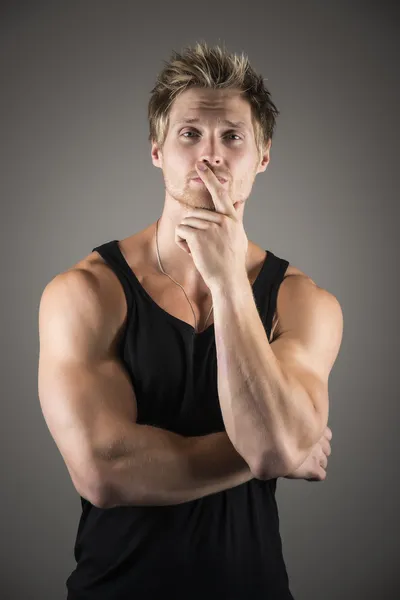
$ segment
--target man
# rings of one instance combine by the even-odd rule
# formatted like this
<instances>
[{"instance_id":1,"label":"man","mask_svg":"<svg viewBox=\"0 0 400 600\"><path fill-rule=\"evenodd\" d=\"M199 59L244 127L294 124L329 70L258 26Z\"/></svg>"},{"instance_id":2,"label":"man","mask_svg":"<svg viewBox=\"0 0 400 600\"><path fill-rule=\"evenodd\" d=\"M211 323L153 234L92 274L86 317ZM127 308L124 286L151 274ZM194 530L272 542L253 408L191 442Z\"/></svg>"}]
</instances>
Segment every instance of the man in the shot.
<instances>
[{"instance_id":1,"label":"man","mask_svg":"<svg viewBox=\"0 0 400 600\"><path fill-rule=\"evenodd\" d=\"M261 80L244 57L233 56L220 48L199 44L173 56L159 77L148 105L152 163L162 170L165 182L165 205L159 221L121 241L114 240L96 247L91 254L50 282L43 292L39 313L40 346L39 395L46 423L63 457L83 506L75 547L76 568L67 580L68 600L141 599L254 598L290 599L291 595L281 545L275 493L277 477L324 480L332 435L328 426L328 377L339 350L342 333L342 312L336 298L287 261L247 240L242 218L256 175L267 170L277 110Z\"/></svg>"}]
</instances>

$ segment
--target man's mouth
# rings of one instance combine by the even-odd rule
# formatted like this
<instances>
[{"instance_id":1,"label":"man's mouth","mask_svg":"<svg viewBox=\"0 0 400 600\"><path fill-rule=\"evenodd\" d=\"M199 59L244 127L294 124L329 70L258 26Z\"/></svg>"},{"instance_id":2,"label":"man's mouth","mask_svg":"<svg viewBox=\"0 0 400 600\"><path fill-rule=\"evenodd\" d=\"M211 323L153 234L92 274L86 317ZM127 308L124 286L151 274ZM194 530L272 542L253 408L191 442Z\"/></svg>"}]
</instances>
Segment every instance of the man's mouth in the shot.
<instances>
[{"instance_id":1,"label":"man's mouth","mask_svg":"<svg viewBox=\"0 0 400 600\"><path fill-rule=\"evenodd\" d=\"M197 177L198 178L193 178L192 181L193 181L204 184L205 185L202 179ZM221 183L225 183L227 180L223 178L218 177L218 179L220 182Z\"/></svg>"}]
</instances>

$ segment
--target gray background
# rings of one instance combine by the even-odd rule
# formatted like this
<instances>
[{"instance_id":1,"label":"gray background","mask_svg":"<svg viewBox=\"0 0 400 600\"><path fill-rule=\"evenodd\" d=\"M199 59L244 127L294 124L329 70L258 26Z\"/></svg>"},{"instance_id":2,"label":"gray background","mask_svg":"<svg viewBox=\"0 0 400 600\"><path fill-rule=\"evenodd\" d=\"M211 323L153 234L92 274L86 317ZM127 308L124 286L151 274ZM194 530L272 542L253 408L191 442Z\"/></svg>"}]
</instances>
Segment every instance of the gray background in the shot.
<instances>
[{"instance_id":1,"label":"gray background","mask_svg":"<svg viewBox=\"0 0 400 600\"><path fill-rule=\"evenodd\" d=\"M4 600L65 599L65 580L74 567L73 549L80 512L80 501L41 414L37 391L38 332L37 315L41 290L55 275L88 254L95 245L138 232L160 216L164 200L162 172L151 165L146 114L149 92L169 53L203 38L209 43L225 42L230 50L247 53L255 69L263 74L280 111L269 168L257 178L244 217L248 237L299 267L340 300L344 315L344 340L330 379L330 426L334 434L327 478L323 483L279 480L277 493L285 558L295 600L399 599L398 519L399 493L398 324L398 138L399 100L398 57L399 18L394 3L384 2L185 2L146 3L135 8L133 1L82 1L3 3L1 18L1 159L2 324L1 547L0 597Z\"/></svg>"}]
</instances>

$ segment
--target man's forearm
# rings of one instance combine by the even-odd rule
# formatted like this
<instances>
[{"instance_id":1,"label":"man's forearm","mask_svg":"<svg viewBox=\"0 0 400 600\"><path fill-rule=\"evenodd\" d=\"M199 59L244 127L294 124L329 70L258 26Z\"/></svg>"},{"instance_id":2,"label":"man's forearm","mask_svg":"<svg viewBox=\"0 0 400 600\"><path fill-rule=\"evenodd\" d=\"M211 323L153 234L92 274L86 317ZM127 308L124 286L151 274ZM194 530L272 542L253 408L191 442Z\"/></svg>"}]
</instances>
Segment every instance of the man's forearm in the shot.
<instances>
[{"instance_id":1,"label":"man's forearm","mask_svg":"<svg viewBox=\"0 0 400 600\"><path fill-rule=\"evenodd\" d=\"M287 380L277 359L271 349L255 303L251 286L248 279L212 290L214 310L214 321L218 369L218 392L226 431L235 447L252 467L253 472L263 472L267 478L286 475L282 470L292 469L291 460L295 455L298 439L303 440L303 430L309 413L311 422L311 404L309 411L306 399L298 395L295 402Z\"/></svg>"},{"instance_id":2,"label":"man's forearm","mask_svg":"<svg viewBox=\"0 0 400 600\"><path fill-rule=\"evenodd\" d=\"M125 436L123 446L123 456L103 459L102 470L104 483L101 506L105 508L134 505L169 505L183 503L234 487L255 477L245 460L236 450L225 431L202 436L184 437L169 431L146 425L133 424L131 429Z\"/></svg>"}]
</instances>

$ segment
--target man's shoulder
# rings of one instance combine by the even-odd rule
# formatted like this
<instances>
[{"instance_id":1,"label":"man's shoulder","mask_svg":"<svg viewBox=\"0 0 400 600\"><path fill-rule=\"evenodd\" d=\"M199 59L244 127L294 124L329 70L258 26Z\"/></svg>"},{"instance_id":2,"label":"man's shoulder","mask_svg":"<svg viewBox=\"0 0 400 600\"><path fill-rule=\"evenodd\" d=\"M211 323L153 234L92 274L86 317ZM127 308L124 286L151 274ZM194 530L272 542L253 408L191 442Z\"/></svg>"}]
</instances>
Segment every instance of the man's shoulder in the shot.
<instances>
[{"instance_id":1,"label":"man's shoulder","mask_svg":"<svg viewBox=\"0 0 400 600\"><path fill-rule=\"evenodd\" d=\"M298 276L307 278L312 281L310 277L304 272L292 264L288 261L289 263L284 275L284 279L290 276ZM265 250L261 247L253 242L251 242L253 249L254 256L257 256L256 260L263 262L266 256L266 251L268 255L268 250ZM279 255L272 250L270 251L279 258Z\"/></svg>"},{"instance_id":2,"label":"man's shoulder","mask_svg":"<svg viewBox=\"0 0 400 600\"><path fill-rule=\"evenodd\" d=\"M308 274L293 265L289 265L279 289L277 303L277 312L282 314L282 307L286 306L287 311L298 310L298 303L303 304L309 301L313 305L326 304L333 313L337 313L341 309L339 301L333 293L317 284Z\"/></svg>"},{"instance_id":3,"label":"man's shoulder","mask_svg":"<svg viewBox=\"0 0 400 600\"><path fill-rule=\"evenodd\" d=\"M272 328L274 337L280 336L282 324L283 305L290 311L297 298L308 296L316 300L321 298L330 303L334 309L338 302L337 298L328 290L320 286L313 280L311 276L296 266L289 263L279 287L276 307L273 319Z\"/></svg>"},{"instance_id":4,"label":"man's shoulder","mask_svg":"<svg viewBox=\"0 0 400 600\"><path fill-rule=\"evenodd\" d=\"M73 284L79 285L83 292L97 299L96 301L102 305L106 313L112 312L116 317L118 321L125 317L126 307L125 294L117 275L104 258L97 251L92 251L67 268L56 275L53 280L63 281L65 285Z\"/></svg>"}]
</instances>

